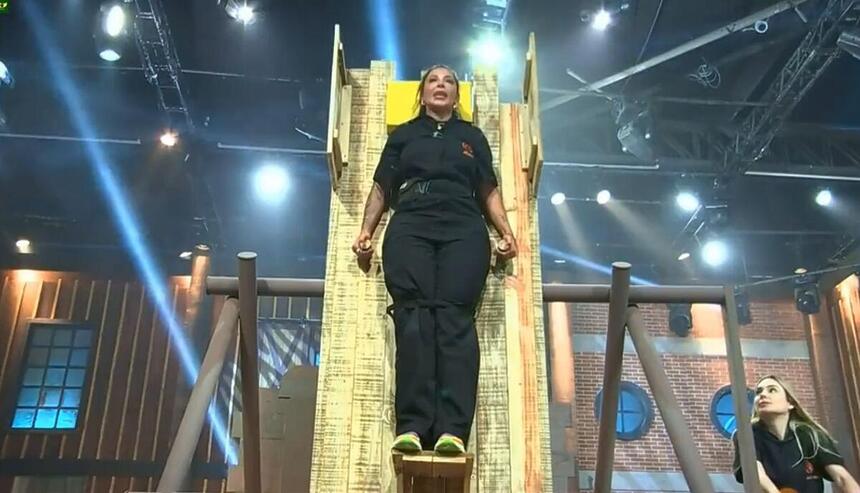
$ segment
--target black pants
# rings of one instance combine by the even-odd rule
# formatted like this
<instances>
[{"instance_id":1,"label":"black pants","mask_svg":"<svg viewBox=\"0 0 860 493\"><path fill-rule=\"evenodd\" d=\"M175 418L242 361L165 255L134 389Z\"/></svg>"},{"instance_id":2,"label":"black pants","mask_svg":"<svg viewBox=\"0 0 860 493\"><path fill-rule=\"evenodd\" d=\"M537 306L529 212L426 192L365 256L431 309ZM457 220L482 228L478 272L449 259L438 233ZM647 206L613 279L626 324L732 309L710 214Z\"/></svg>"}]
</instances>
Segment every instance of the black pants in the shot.
<instances>
[{"instance_id":1,"label":"black pants","mask_svg":"<svg viewBox=\"0 0 860 493\"><path fill-rule=\"evenodd\" d=\"M467 442L475 410L479 361L478 341L475 327L475 310L484 286L489 267L490 247L486 228L481 221L471 227L449 230L452 238L438 238L445 233L431 228L421 228L404 221L397 221L396 215L388 229L383 247L383 263L386 286L394 301L391 312L395 325L396 347L396 392L395 397L396 433L417 432L426 448L432 448L441 433L451 433Z\"/></svg>"}]
</instances>

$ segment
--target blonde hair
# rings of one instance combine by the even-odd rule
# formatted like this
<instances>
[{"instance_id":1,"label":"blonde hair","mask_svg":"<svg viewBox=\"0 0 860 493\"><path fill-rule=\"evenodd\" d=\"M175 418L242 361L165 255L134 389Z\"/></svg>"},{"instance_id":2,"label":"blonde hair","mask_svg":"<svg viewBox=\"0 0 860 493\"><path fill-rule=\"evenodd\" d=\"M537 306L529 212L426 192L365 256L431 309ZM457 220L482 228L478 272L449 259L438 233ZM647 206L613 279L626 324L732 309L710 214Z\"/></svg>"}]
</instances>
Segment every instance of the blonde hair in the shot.
<instances>
[{"instance_id":1,"label":"blonde hair","mask_svg":"<svg viewBox=\"0 0 860 493\"><path fill-rule=\"evenodd\" d=\"M804 409L796 397L792 388L776 375L766 375L758 380L756 387L760 385L763 380L770 379L776 381L782 388L786 395L787 402L794 407L789 412L789 430L794 434L800 454L800 458L794 466L807 459L813 459L820 449L835 455L839 455L835 450L831 450L821 444L823 438L829 443L836 443L827 430ZM813 450L808 454L804 451L797 430L804 430L808 432L812 440ZM751 423L755 424L762 421L757 406L753 406Z\"/></svg>"},{"instance_id":2,"label":"blonde hair","mask_svg":"<svg viewBox=\"0 0 860 493\"><path fill-rule=\"evenodd\" d=\"M416 96L415 109L419 108L421 105L421 101L426 82L431 72L437 69L442 68L448 71L453 77L456 90L455 107L459 106L460 100L460 82L456 71L444 64L434 64L422 71L422 75L419 84Z\"/></svg>"}]
</instances>

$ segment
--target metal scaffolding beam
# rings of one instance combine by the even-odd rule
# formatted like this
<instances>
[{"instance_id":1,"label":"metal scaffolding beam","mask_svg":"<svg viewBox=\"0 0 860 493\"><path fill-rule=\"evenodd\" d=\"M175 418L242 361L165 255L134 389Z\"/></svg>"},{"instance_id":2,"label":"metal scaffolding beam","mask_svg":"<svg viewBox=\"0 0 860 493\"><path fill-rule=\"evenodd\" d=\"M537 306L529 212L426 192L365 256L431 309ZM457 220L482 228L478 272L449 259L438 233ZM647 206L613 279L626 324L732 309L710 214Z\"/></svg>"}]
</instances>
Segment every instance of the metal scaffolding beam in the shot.
<instances>
[{"instance_id":1,"label":"metal scaffolding beam","mask_svg":"<svg viewBox=\"0 0 860 493\"><path fill-rule=\"evenodd\" d=\"M170 118L170 124L173 128L179 123L184 123L190 131L193 125L181 84L180 78L182 71L175 49L164 10L159 0L133 0L136 7L133 27L135 38L147 80L156 88L160 107Z\"/></svg>"},{"instance_id":2,"label":"metal scaffolding beam","mask_svg":"<svg viewBox=\"0 0 860 493\"><path fill-rule=\"evenodd\" d=\"M821 14L795 51L774 79L762 99L767 105L752 108L742 121L736 136L734 150L727 163L728 172L744 172L756 161L762 158L784 122L811 87L840 53L835 43L843 20L858 0L829 0Z\"/></svg>"}]
</instances>

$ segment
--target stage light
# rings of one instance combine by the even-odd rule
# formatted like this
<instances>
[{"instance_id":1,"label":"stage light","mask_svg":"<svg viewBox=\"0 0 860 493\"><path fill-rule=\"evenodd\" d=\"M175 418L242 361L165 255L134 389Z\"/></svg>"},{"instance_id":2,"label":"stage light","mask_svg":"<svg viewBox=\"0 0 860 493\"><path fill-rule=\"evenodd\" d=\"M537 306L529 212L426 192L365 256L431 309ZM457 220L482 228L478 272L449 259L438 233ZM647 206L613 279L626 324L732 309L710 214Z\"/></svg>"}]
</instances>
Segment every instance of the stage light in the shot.
<instances>
[{"instance_id":1,"label":"stage light","mask_svg":"<svg viewBox=\"0 0 860 493\"><path fill-rule=\"evenodd\" d=\"M126 13L122 6L117 4L103 6L102 10L104 13L103 29L106 34L112 37L117 37L124 33L126 22Z\"/></svg>"},{"instance_id":2,"label":"stage light","mask_svg":"<svg viewBox=\"0 0 860 493\"><path fill-rule=\"evenodd\" d=\"M28 254L32 253L31 244L30 240L22 238L16 241L15 245L18 253L23 254Z\"/></svg>"},{"instance_id":3,"label":"stage light","mask_svg":"<svg viewBox=\"0 0 860 493\"><path fill-rule=\"evenodd\" d=\"M596 196L596 199L597 203L603 205L608 203L611 199L611 194L609 190L604 189L604 190L599 191Z\"/></svg>"},{"instance_id":4,"label":"stage light","mask_svg":"<svg viewBox=\"0 0 860 493\"><path fill-rule=\"evenodd\" d=\"M612 17L610 13L605 10L600 10L593 15L591 19L591 27L596 30L600 31L604 31L610 25L612 21Z\"/></svg>"},{"instance_id":5,"label":"stage light","mask_svg":"<svg viewBox=\"0 0 860 493\"><path fill-rule=\"evenodd\" d=\"M128 12L121 2L104 2L99 9L96 26L93 34L97 52L100 58L109 62L115 62L121 59L128 42Z\"/></svg>"},{"instance_id":6,"label":"stage light","mask_svg":"<svg viewBox=\"0 0 860 493\"><path fill-rule=\"evenodd\" d=\"M551 197L550 200L553 205L560 205L565 202L566 198L565 194L560 192L556 192L558 193L554 193Z\"/></svg>"},{"instance_id":7,"label":"stage light","mask_svg":"<svg viewBox=\"0 0 860 493\"><path fill-rule=\"evenodd\" d=\"M832 205L833 197L831 191L828 189L823 189L818 192L815 197L815 202L820 206L824 207L828 207Z\"/></svg>"},{"instance_id":8,"label":"stage light","mask_svg":"<svg viewBox=\"0 0 860 493\"><path fill-rule=\"evenodd\" d=\"M800 275L805 274L808 272L806 268L803 267L799 267L794 270L794 273Z\"/></svg>"},{"instance_id":9,"label":"stage light","mask_svg":"<svg viewBox=\"0 0 860 493\"><path fill-rule=\"evenodd\" d=\"M189 251L184 251L179 254L179 258L184 260L188 260L192 258L193 252Z\"/></svg>"},{"instance_id":10,"label":"stage light","mask_svg":"<svg viewBox=\"0 0 860 493\"><path fill-rule=\"evenodd\" d=\"M279 203L285 198L288 186L288 180L286 172L282 167L275 165L265 165L256 172L254 180L256 192L259 198L265 202L274 205Z\"/></svg>"},{"instance_id":11,"label":"stage light","mask_svg":"<svg viewBox=\"0 0 860 493\"><path fill-rule=\"evenodd\" d=\"M253 8L247 5L242 5L237 11L237 20L245 24L247 24L253 21L255 14Z\"/></svg>"},{"instance_id":12,"label":"stage light","mask_svg":"<svg viewBox=\"0 0 860 493\"><path fill-rule=\"evenodd\" d=\"M817 282L813 279L806 276L803 276L796 280L794 290L796 307L801 313L808 314L814 314L819 312L820 308L820 294Z\"/></svg>"},{"instance_id":13,"label":"stage light","mask_svg":"<svg viewBox=\"0 0 860 493\"><path fill-rule=\"evenodd\" d=\"M488 66L493 67L498 65L506 56L507 50L506 44L501 36L494 34L489 34L474 43L468 50L474 65Z\"/></svg>"},{"instance_id":14,"label":"stage light","mask_svg":"<svg viewBox=\"0 0 860 493\"><path fill-rule=\"evenodd\" d=\"M0 85L14 86L14 80L12 76L11 72L2 60L0 60Z\"/></svg>"},{"instance_id":15,"label":"stage light","mask_svg":"<svg viewBox=\"0 0 860 493\"><path fill-rule=\"evenodd\" d=\"M693 194L689 192L680 192L676 197L676 203L683 211L688 212L692 212L698 209L700 203L698 198Z\"/></svg>"},{"instance_id":16,"label":"stage light","mask_svg":"<svg viewBox=\"0 0 860 493\"><path fill-rule=\"evenodd\" d=\"M702 249L702 257L705 262L712 267L716 267L723 264L728 258L729 254L728 249L725 243L719 240L711 240L706 242Z\"/></svg>"},{"instance_id":17,"label":"stage light","mask_svg":"<svg viewBox=\"0 0 860 493\"><path fill-rule=\"evenodd\" d=\"M681 337L685 337L689 335L692 327L692 323L691 304L668 304L669 312L669 327L672 332Z\"/></svg>"},{"instance_id":18,"label":"stage light","mask_svg":"<svg viewBox=\"0 0 860 493\"><path fill-rule=\"evenodd\" d=\"M690 252L683 252L678 256L678 260L681 261L683 261L689 259L691 256Z\"/></svg>"},{"instance_id":19,"label":"stage light","mask_svg":"<svg viewBox=\"0 0 860 493\"><path fill-rule=\"evenodd\" d=\"M160 136L160 143L166 147L171 147L175 146L178 141L178 137L176 133L171 131L167 131Z\"/></svg>"},{"instance_id":20,"label":"stage light","mask_svg":"<svg viewBox=\"0 0 860 493\"><path fill-rule=\"evenodd\" d=\"M113 62L117 61L121 59L121 55L116 51L112 49L108 48L103 50L99 53L100 58L104 60L109 62Z\"/></svg>"}]
</instances>

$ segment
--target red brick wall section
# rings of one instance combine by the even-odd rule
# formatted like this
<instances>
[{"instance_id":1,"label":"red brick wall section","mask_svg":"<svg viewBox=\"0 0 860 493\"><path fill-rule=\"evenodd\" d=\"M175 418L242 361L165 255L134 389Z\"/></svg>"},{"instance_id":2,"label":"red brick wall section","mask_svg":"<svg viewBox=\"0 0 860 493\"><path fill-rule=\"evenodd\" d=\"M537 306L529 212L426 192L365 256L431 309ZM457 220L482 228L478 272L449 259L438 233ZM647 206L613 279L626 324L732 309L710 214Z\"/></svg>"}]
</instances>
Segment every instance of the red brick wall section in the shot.
<instances>
[{"instance_id":1,"label":"red brick wall section","mask_svg":"<svg viewBox=\"0 0 860 493\"><path fill-rule=\"evenodd\" d=\"M793 302L751 304L750 308L753 321L748 325L740 326L740 334L742 338L791 340L805 340L804 326L802 316L796 309ZM608 313L608 304L581 304L570 304L571 322L575 333L605 333ZM690 337L723 337L721 317L721 308L717 305L701 305L692 306L693 326ZM673 336L668 327L668 309L666 305L650 304L639 306L648 332L655 336Z\"/></svg>"},{"instance_id":2,"label":"red brick wall section","mask_svg":"<svg viewBox=\"0 0 860 493\"><path fill-rule=\"evenodd\" d=\"M708 470L717 473L730 473L733 456L732 443L717 432L710 418L710 403L716 391L729 383L727 360L723 357L694 356L663 354L663 364ZM580 470L594 470L596 461L598 424L594 411L594 399L602 384L604 358L602 354L575 353L576 423L578 445L577 456ZM630 442L617 441L614 467L618 470L676 472L680 469L658 410L654 402L654 418L649 432L642 438ZM806 341L802 318L791 303L770 303L751 306L754 323L741 328L742 338ZM761 375L780 374L791 384L809 412L817 416L816 398L811 366L809 360L767 359L747 359L745 363L748 382L751 387ZM607 306L598 304L571 305L571 321L574 333L606 333ZM690 337L722 337L722 329L719 325L719 307L712 305L694 306L694 328ZM665 305L647 305L641 307L648 332L653 335L672 336L667 323L668 310ZM623 379L637 384L651 394L636 354L626 354L624 360Z\"/></svg>"}]
</instances>

